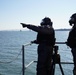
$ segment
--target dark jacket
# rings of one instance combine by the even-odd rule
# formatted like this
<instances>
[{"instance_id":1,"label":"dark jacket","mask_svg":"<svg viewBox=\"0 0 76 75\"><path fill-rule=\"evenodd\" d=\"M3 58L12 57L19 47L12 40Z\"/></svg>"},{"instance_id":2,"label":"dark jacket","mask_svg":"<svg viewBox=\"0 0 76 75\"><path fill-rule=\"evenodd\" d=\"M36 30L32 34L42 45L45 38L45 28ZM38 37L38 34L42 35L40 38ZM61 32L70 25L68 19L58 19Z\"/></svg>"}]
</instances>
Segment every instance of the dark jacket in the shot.
<instances>
[{"instance_id":1,"label":"dark jacket","mask_svg":"<svg viewBox=\"0 0 76 75\"><path fill-rule=\"evenodd\" d=\"M69 33L69 35L67 41L67 45L71 48L76 48L76 27L73 27Z\"/></svg>"},{"instance_id":2,"label":"dark jacket","mask_svg":"<svg viewBox=\"0 0 76 75\"><path fill-rule=\"evenodd\" d=\"M36 27L38 26L29 25L26 27L34 31L38 32L37 37L37 39L33 42L39 44L44 44L52 46L55 44L55 33L54 29L50 26L40 26Z\"/></svg>"}]
</instances>

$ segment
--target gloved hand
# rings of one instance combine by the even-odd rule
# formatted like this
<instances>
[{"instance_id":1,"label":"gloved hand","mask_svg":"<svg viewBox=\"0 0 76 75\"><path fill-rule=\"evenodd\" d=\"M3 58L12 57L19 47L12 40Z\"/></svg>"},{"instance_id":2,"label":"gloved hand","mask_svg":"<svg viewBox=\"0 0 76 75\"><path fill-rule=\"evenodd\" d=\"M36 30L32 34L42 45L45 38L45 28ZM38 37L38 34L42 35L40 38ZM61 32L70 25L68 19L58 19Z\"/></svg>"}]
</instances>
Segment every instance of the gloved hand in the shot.
<instances>
[{"instance_id":1,"label":"gloved hand","mask_svg":"<svg viewBox=\"0 0 76 75\"><path fill-rule=\"evenodd\" d=\"M33 43L37 44L37 40L35 40L33 41L30 42Z\"/></svg>"},{"instance_id":2,"label":"gloved hand","mask_svg":"<svg viewBox=\"0 0 76 75\"><path fill-rule=\"evenodd\" d=\"M34 43L34 41L31 41L31 43Z\"/></svg>"},{"instance_id":3,"label":"gloved hand","mask_svg":"<svg viewBox=\"0 0 76 75\"><path fill-rule=\"evenodd\" d=\"M20 23L21 24L23 28L28 26L28 24Z\"/></svg>"}]
</instances>

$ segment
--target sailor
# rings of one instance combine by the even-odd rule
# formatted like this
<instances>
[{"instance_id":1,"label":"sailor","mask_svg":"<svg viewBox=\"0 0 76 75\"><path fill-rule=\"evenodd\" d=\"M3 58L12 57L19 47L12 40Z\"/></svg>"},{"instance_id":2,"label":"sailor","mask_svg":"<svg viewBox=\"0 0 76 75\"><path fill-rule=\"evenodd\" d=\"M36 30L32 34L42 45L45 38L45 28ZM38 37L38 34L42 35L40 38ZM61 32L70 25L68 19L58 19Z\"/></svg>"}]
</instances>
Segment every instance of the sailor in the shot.
<instances>
[{"instance_id":1,"label":"sailor","mask_svg":"<svg viewBox=\"0 0 76 75\"><path fill-rule=\"evenodd\" d=\"M53 24L50 18L48 17L44 17L46 18L43 18L40 24L40 26L33 25L21 23L24 29L24 27L27 27L29 29L33 30L33 31L37 32L37 36L36 40L32 41L32 43L38 44L38 50L37 48L38 56L37 67L36 71L37 69L37 75L51 75L51 61L52 57L53 49L55 42L55 32L53 26L52 27Z\"/></svg>"},{"instance_id":2,"label":"sailor","mask_svg":"<svg viewBox=\"0 0 76 75\"><path fill-rule=\"evenodd\" d=\"M70 18L69 23L72 27L71 32L70 30L69 35L67 40L67 44L71 49L71 50L73 57L74 65L73 74L76 75L76 13L74 13Z\"/></svg>"}]
</instances>

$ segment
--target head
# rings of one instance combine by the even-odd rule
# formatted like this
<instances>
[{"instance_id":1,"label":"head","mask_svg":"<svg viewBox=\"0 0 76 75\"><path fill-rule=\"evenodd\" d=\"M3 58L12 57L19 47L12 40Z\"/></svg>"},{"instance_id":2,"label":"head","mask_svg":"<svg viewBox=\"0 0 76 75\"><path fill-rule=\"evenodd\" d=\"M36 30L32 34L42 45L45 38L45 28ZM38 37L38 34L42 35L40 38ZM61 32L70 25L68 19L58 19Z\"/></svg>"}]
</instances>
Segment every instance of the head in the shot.
<instances>
[{"instance_id":1,"label":"head","mask_svg":"<svg viewBox=\"0 0 76 75\"><path fill-rule=\"evenodd\" d=\"M74 25L76 25L76 13L74 13L70 18L69 23L71 26Z\"/></svg>"},{"instance_id":2,"label":"head","mask_svg":"<svg viewBox=\"0 0 76 75\"><path fill-rule=\"evenodd\" d=\"M44 17L46 18L43 18L40 24L42 26L48 26L46 25L52 26L52 23L50 18L48 17Z\"/></svg>"}]
</instances>

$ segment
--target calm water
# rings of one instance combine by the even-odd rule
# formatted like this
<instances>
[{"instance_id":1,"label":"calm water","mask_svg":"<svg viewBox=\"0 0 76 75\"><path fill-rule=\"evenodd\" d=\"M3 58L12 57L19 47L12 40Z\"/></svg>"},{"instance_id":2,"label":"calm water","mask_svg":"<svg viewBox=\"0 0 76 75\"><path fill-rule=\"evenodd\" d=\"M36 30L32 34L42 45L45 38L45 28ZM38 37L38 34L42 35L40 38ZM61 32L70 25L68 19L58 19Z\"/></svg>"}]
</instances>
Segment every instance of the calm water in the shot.
<instances>
[{"instance_id":1,"label":"calm water","mask_svg":"<svg viewBox=\"0 0 76 75\"><path fill-rule=\"evenodd\" d=\"M38 34L32 31L20 31L22 32L18 31L0 31L0 75L21 75L22 73L22 52L21 54L22 45L25 44L30 43L30 41L34 40L36 38L36 34ZM37 60L37 45L35 44L31 44L33 45L28 45L30 46L25 47L25 65L26 65L33 60ZM59 50L58 51L61 56L61 61L64 62L72 62L72 56L70 48L68 47L64 44L58 44L59 48ZM56 31L56 36L57 42L65 42L68 36L68 31ZM28 67L25 72L25 75L36 75L36 63L34 63ZM63 64L62 67L64 71L65 75L72 75L73 64L72 66L72 64L68 65L70 64ZM56 75L61 75L61 71L60 70L59 65L56 65Z\"/></svg>"}]
</instances>

